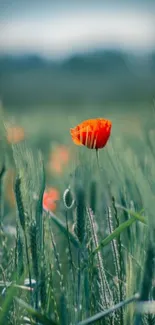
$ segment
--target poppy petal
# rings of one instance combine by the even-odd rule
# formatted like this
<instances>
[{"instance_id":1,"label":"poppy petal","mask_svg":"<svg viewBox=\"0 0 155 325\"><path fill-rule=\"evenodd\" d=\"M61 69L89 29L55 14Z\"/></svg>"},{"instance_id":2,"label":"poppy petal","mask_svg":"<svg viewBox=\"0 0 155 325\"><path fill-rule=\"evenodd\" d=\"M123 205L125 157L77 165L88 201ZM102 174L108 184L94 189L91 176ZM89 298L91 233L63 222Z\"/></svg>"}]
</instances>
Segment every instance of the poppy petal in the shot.
<instances>
[{"instance_id":1,"label":"poppy petal","mask_svg":"<svg viewBox=\"0 0 155 325\"><path fill-rule=\"evenodd\" d=\"M75 129L70 129L70 131L72 138L73 142L77 145L82 146L83 145L79 138L77 137L78 133Z\"/></svg>"},{"instance_id":2,"label":"poppy petal","mask_svg":"<svg viewBox=\"0 0 155 325\"><path fill-rule=\"evenodd\" d=\"M89 148L90 149L99 149L103 148L106 144L110 136L112 123L108 120L102 118L98 118L96 119L92 119L84 121L71 130L70 128L70 132L74 143L78 145L83 145Z\"/></svg>"}]
</instances>

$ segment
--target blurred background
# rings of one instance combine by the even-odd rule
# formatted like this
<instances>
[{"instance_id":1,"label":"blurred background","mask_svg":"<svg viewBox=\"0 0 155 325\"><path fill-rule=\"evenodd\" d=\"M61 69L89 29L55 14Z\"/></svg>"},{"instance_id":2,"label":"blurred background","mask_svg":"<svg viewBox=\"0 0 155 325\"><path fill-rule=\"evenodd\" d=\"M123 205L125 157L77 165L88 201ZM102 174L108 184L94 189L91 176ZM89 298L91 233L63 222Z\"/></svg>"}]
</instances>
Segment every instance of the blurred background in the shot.
<instances>
[{"instance_id":1,"label":"blurred background","mask_svg":"<svg viewBox=\"0 0 155 325\"><path fill-rule=\"evenodd\" d=\"M155 84L155 2L150 0L142 1L91 1L44 1L0 0L0 97L5 107L10 110L16 109L37 110L46 106L50 110L56 106L63 106L64 110L69 108L73 113L76 107L81 108L83 104L94 108L98 105L103 107L110 104L144 102L151 102L154 96Z\"/></svg>"},{"instance_id":2,"label":"blurred background","mask_svg":"<svg viewBox=\"0 0 155 325\"><path fill-rule=\"evenodd\" d=\"M139 123L142 119L145 123L148 118L148 124L154 123L150 117L149 113L154 107L155 83L155 2L150 0L124 1L91 1L81 0L77 1L27 0L0 0L0 99L5 110L14 120L24 127L26 133L44 148L46 139L66 141L70 138L69 128L85 119L100 116L112 119L114 128L124 134L127 130L132 132L139 130Z\"/></svg>"},{"instance_id":3,"label":"blurred background","mask_svg":"<svg viewBox=\"0 0 155 325\"><path fill-rule=\"evenodd\" d=\"M5 111L11 116L13 121L24 128L25 132L36 145L45 148L45 142L53 141L68 142L70 138L69 128L87 118L102 116L113 120L113 128L124 134L128 130L132 133L139 131L139 122L148 120L148 124L154 123L150 117L149 112L154 108L155 82L155 2L150 0L142 1L97 1L60 1L44 0L46 1L0 0L0 98Z\"/></svg>"},{"instance_id":4,"label":"blurred background","mask_svg":"<svg viewBox=\"0 0 155 325\"><path fill-rule=\"evenodd\" d=\"M69 130L82 120L99 116L111 119L113 124L112 133L112 140L120 137L122 154L124 149L123 142L126 147L132 144L135 152L140 154L143 161L143 142L140 142L145 126L154 129L155 65L155 1L147 0L128 1L80 0L76 1L28 0L0 0L0 98L4 112L8 115L9 123L7 137L8 143L17 143L26 139L30 146L41 149L45 160L48 184L60 188L56 177L60 175L60 181L64 180L68 184L66 168L70 171L69 161L73 161L74 152ZM7 191L11 204L14 204L12 186L15 173L13 169L8 169Z\"/></svg>"}]
</instances>

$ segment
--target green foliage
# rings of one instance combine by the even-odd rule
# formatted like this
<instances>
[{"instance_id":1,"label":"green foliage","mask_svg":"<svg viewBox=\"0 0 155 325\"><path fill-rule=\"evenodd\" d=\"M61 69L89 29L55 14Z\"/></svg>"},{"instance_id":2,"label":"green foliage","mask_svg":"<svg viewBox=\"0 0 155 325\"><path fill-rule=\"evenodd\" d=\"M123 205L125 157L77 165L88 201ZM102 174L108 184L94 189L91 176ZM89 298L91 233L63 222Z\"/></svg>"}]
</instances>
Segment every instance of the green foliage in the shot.
<instances>
[{"instance_id":1,"label":"green foliage","mask_svg":"<svg viewBox=\"0 0 155 325\"><path fill-rule=\"evenodd\" d=\"M84 188L81 186L77 185L75 189L75 193L76 207L76 234L79 241L82 244L84 240L85 236L85 217L86 219L85 212L85 195Z\"/></svg>"},{"instance_id":2,"label":"green foliage","mask_svg":"<svg viewBox=\"0 0 155 325\"><path fill-rule=\"evenodd\" d=\"M154 178L155 174L153 145L146 129L146 140L144 132L144 149L143 156L145 163L139 161L139 154L136 155L132 146L126 150L126 145L114 138L107 148L100 152L98 166L95 152L82 148L77 148L79 157L77 165L69 170L70 174L60 178L60 194L61 198L56 212L47 212L43 205L43 196L46 186L49 182L46 165L43 161L41 153L25 142L12 145L12 155L16 173L16 178L14 187L16 202L14 221L16 232L12 237L6 230L5 209L1 214L0 251L1 255L0 274L0 324L9 324L16 325L25 323L30 324L84 325L88 324L119 325L126 325L130 324L139 325L139 320L146 325L154 324L154 315L147 313L148 307L145 303L154 299L154 258L155 254L154 237L155 232L154 213L155 209L154 196ZM3 192L5 173L8 167L6 163L4 173L0 174L0 188ZM6 145L4 150L6 162L10 158ZM0 199L5 208L5 202L3 194Z\"/></svg>"}]
</instances>

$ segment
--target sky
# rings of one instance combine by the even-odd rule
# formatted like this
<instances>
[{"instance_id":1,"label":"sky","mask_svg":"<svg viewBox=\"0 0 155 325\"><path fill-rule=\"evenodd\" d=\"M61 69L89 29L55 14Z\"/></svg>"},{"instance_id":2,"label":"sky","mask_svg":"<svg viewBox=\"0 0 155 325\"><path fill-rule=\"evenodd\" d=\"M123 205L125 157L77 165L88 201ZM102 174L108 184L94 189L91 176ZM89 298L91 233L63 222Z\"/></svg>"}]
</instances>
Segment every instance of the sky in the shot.
<instances>
[{"instance_id":1,"label":"sky","mask_svg":"<svg viewBox=\"0 0 155 325\"><path fill-rule=\"evenodd\" d=\"M122 1L118 0L113 1L85 0L59 0L55 1L51 0L30 0L0 0L0 54L17 54L34 53L48 57L61 58L76 53L101 48L114 48L129 51L147 52L155 49L155 1L148 0L144 1L137 0L135 6L135 1L130 0Z\"/></svg>"}]
</instances>

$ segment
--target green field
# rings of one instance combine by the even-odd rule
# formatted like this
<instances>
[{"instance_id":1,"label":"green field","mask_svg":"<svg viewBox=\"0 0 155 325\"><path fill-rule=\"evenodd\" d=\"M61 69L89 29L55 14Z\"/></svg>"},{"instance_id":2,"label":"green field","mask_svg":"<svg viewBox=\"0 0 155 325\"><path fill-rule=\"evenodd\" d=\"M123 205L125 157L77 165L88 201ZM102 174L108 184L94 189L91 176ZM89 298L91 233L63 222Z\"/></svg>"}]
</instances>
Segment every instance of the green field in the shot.
<instances>
[{"instance_id":1,"label":"green field","mask_svg":"<svg viewBox=\"0 0 155 325\"><path fill-rule=\"evenodd\" d=\"M44 105L27 107L3 106L0 131L1 135L0 212L1 222L0 245L0 324L39 324L84 325L88 324L119 325L155 325L155 306L151 305L151 313L147 301L153 301L154 297L155 219L154 213L155 209L155 151L154 140L155 134L154 121L154 103L146 101L120 104L86 105L81 104L65 105ZM96 158L96 152L85 147L77 147L72 141L69 129L87 118L103 117L112 120L112 131L110 139L106 147L99 151L99 167ZM64 145L70 152L69 159L61 174L49 170L49 163L51 152L59 145ZM43 210L43 196L46 186L54 188L59 192L60 197L56 204L56 209L49 213ZM22 127L25 134L24 140L12 145L6 141L6 129L8 125ZM13 189L15 193L16 204L9 200L11 188L7 174L11 170L15 171Z\"/></svg>"}]
</instances>

